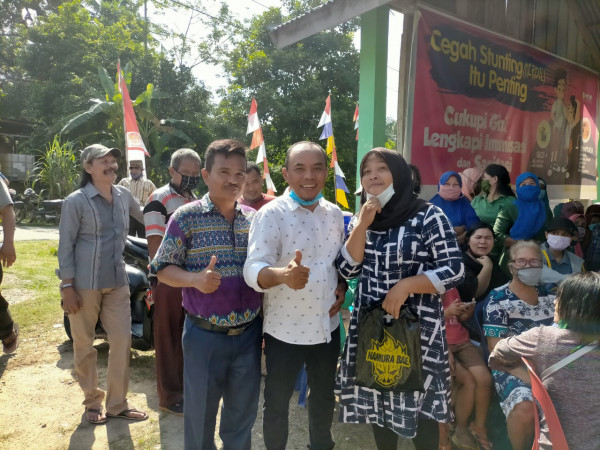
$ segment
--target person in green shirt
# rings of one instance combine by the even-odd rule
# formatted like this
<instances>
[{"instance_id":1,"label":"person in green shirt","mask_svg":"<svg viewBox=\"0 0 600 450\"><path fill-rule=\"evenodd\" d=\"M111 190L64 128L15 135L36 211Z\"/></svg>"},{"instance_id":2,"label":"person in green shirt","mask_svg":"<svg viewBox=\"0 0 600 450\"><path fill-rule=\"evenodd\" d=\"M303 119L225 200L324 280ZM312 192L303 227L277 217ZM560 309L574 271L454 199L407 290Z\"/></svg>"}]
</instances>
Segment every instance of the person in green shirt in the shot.
<instances>
[{"instance_id":1,"label":"person in green shirt","mask_svg":"<svg viewBox=\"0 0 600 450\"><path fill-rule=\"evenodd\" d=\"M490 164L485 169L481 183L481 193L474 198L471 205L482 222L487 224L493 228L499 213L509 205L513 204L515 200L515 194L511 188L509 171L503 166L498 164ZM503 274L499 267L499 259L502 252L502 244L496 240L493 249L489 256L493 263L493 268L492 281L490 285L493 288L498 287L508 281L507 277Z\"/></svg>"},{"instance_id":2,"label":"person in green shirt","mask_svg":"<svg viewBox=\"0 0 600 450\"><path fill-rule=\"evenodd\" d=\"M501 210L508 204L512 204L515 199L515 195L510 186L510 176L507 169L504 166L496 164L490 164L485 169L481 183L481 193L472 200L471 205L482 222L486 223L493 227L497 217Z\"/></svg>"}]
</instances>

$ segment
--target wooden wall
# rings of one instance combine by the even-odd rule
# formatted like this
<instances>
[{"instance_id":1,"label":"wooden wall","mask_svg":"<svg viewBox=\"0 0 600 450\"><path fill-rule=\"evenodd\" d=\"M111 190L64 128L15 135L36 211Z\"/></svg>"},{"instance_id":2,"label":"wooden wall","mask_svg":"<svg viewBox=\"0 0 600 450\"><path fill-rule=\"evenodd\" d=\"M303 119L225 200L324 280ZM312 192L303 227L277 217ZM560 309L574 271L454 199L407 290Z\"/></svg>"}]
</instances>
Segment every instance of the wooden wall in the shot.
<instances>
[{"instance_id":1,"label":"wooden wall","mask_svg":"<svg viewBox=\"0 0 600 450\"><path fill-rule=\"evenodd\" d=\"M600 72L600 0L428 0L423 3L443 11L446 11L469 22L533 45Z\"/></svg>"}]
</instances>

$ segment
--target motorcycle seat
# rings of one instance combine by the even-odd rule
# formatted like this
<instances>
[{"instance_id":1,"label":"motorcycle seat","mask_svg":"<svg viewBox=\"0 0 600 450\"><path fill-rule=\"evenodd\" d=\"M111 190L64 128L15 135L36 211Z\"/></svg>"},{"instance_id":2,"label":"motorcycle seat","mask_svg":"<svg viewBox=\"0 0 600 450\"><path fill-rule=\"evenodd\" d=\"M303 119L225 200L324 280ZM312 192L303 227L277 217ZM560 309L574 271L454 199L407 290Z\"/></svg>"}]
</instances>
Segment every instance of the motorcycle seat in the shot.
<instances>
[{"instance_id":1,"label":"motorcycle seat","mask_svg":"<svg viewBox=\"0 0 600 450\"><path fill-rule=\"evenodd\" d=\"M128 234L127 238L129 241L138 247L147 250L147 240L144 238L140 238L129 235Z\"/></svg>"},{"instance_id":2,"label":"motorcycle seat","mask_svg":"<svg viewBox=\"0 0 600 450\"><path fill-rule=\"evenodd\" d=\"M55 199L51 200L43 200L42 203L45 208L59 208L62 206L63 200L61 199Z\"/></svg>"},{"instance_id":3,"label":"motorcycle seat","mask_svg":"<svg viewBox=\"0 0 600 450\"><path fill-rule=\"evenodd\" d=\"M129 284L131 293L147 289L149 286L147 277L145 273L134 267L126 264L126 272L129 280Z\"/></svg>"}]
</instances>

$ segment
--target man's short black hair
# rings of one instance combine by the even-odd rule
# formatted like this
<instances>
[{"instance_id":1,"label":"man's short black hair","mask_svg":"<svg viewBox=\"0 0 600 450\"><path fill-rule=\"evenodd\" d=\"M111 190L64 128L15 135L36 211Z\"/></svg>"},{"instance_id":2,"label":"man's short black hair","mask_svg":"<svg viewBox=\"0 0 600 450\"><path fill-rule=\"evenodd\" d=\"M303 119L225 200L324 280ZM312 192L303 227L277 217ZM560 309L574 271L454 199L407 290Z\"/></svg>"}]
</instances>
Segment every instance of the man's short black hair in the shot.
<instances>
[{"instance_id":1,"label":"man's short black hair","mask_svg":"<svg viewBox=\"0 0 600 450\"><path fill-rule=\"evenodd\" d=\"M288 169L290 155L293 150L296 146L305 145L309 146L316 150L320 150L323 154L325 163L325 166L327 166L327 154L323 148L318 144L313 142L307 141L302 141L294 143L290 146L286 153L284 165L285 168Z\"/></svg>"},{"instance_id":2,"label":"man's short black hair","mask_svg":"<svg viewBox=\"0 0 600 450\"><path fill-rule=\"evenodd\" d=\"M256 163L250 162L251 163L247 163L246 172L246 174L249 174L251 171L255 171L258 175L260 178L262 175L259 167Z\"/></svg>"},{"instance_id":3,"label":"man's short black hair","mask_svg":"<svg viewBox=\"0 0 600 450\"><path fill-rule=\"evenodd\" d=\"M240 141L233 139L214 140L207 148L205 154L205 169L210 172L214 163L215 156L219 154L223 155L227 158L234 154L241 156L246 160L246 146Z\"/></svg>"}]
</instances>

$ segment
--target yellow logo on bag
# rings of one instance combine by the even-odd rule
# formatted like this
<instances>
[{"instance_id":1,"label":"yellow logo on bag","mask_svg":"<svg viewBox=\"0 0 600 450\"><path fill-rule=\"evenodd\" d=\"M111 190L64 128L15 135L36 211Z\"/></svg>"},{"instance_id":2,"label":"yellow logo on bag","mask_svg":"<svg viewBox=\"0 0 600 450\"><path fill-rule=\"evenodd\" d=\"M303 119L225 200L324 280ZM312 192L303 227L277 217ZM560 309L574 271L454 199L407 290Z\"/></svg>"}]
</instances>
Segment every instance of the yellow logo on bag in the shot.
<instances>
[{"instance_id":1,"label":"yellow logo on bag","mask_svg":"<svg viewBox=\"0 0 600 450\"><path fill-rule=\"evenodd\" d=\"M376 379L377 383L384 387L394 386L402 375L403 367L410 367L410 358L407 352L407 346L403 345L384 329L384 339L380 342L371 339L372 347L367 353L366 360L372 363L372 372Z\"/></svg>"}]
</instances>

